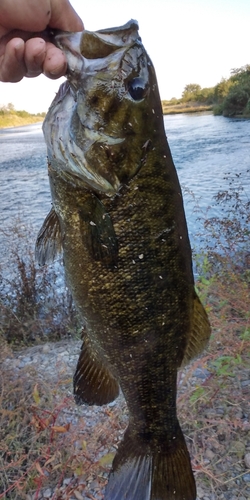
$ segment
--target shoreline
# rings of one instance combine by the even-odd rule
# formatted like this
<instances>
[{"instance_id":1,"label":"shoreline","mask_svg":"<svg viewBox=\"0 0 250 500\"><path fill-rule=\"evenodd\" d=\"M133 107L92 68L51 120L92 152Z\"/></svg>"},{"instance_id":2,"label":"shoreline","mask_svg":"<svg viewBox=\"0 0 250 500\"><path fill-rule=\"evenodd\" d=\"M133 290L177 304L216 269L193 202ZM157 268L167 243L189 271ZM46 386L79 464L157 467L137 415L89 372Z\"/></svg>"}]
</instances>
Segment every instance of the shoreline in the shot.
<instances>
[{"instance_id":1,"label":"shoreline","mask_svg":"<svg viewBox=\"0 0 250 500\"><path fill-rule=\"evenodd\" d=\"M171 106L171 105L167 106L162 103L162 112L164 116L170 115L181 114L195 114L206 113L213 114L213 106L211 105L197 106L193 105L191 106L179 104ZM37 123L43 123L45 116L37 116L23 117L16 115L8 115L0 117L0 130L30 125ZM242 118L249 119L250 115L236 115L232 118Z\"/></svg>"},{"instance_id":2,"label":"shoreline","mask_svg":"<svg viewBox=\"0 0 250 500\"><path fill-rule=\"evenodd\" d=\"M20 127L21 126L31 125L37 123L41 123L45 120L43 116L35 116L23 117L16 115L11 115L3 116L5 115L0 116L0 130L8 128Z\"/></svg>"},{"instance_id":3,"label":"shoreline","mask_svg":"<svg viewBox=\"0 0 250 500\"><path fill-rule=\"evenodd\" d=\"M163 115L189 113L201 113L208 112L212 113L213 111L213 106L211 105L207 105L199 106L191 105L191 106L180 104L176 104L178 105L173 105L165 106L167 105L162 105L163 113Z\"/></svg>"},{"instance_id":4,"label":"shoreline","mask_svg":"<svg viewBox=\"0 0 250 500\"><path fill-rule=\"evenodd\" d=\"M36 116L25 117L21 117L17 115L0 116L0 130L8 128L12 128L30 125L37 123L41 123L44 121L44 117ZM181 106L175 105L177 106L163 106L163 115L177 114L186 113L197 113L212 112L212 106L202 106L198 107L192 106L193 107L187 106Z\"/></svg>"}]
</instances>

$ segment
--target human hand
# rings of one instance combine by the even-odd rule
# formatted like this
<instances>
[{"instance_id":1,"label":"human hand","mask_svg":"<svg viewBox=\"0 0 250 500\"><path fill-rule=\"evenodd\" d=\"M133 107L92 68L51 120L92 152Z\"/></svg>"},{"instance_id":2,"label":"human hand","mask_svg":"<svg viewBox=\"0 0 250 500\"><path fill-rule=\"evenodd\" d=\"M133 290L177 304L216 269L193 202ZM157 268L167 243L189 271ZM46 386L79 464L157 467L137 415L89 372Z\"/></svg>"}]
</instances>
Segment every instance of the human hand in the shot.
<instances>
[{"instance_id":1,"label":"human hand","mask_svg":"<svg viewBox=\"0 0 250 500\"><path fill-rule=\"evenodd\" d=\"M48 78L56 79L65 74L67 66L66 59L62 51L50 42L46 41L38 34L47 27L68 31L81 31L84 29L83 24L71 5L68 0L17 0L0 0L0 81L5 82L18 82L24 77L34 77L44 73Z\"/></svg>"}]
</instances>

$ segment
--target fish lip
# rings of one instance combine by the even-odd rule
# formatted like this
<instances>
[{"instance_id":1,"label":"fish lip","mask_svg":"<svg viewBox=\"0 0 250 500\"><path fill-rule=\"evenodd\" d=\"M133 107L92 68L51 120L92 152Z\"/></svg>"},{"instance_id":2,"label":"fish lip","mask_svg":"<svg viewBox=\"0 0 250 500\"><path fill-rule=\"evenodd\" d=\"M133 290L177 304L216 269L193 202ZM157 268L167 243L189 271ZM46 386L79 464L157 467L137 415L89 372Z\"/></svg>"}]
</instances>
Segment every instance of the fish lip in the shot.
<instances>
[{"instance_id":1,"label":"fish lip","mask_svg":"<svg viewBox=\"0 0 250 500\"><path fill-rule=\"evenodd\" d=\"M51 30L51 41L59 48L63 51L67 61L67 69L66 74L73 87L77 88L77 78L87 71L91 70L92 64L99 64L100 69L104 69L104 65L107 58L112 57L116 54L130 48L137 43L141 45L141 39L138 32L139 26L136 20L132 19L124 25L108 29L93 31L85 30L78 32L67 32L59 30Z\"/></svg>"}]
</instances>

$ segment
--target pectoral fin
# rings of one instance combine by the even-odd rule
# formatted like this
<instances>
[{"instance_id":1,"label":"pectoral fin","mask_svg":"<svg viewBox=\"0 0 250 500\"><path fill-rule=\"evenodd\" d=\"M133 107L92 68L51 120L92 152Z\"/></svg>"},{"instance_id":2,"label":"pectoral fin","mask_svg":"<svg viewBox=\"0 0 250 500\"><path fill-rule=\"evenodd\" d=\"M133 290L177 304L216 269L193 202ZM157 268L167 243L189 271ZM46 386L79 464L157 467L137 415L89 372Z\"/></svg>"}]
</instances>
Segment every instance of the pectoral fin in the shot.
<instances>
[{"instance_id":1,"label":"pectoral fin","mask_svg":"<svg viewBox=\"0 0 250 500\"><path fill-rule=\"evenodd\" d=\"M193 313L191 333L187 344L184 357L182 363L182 367L189 363L191 360L201 354L208 342L211 334L211 329L207 314L199 298L195 292L194 301Z\"/></svg>"},{"instance_id":2,"label":"pectoral fin","mask_svg":"<svg viewBox=\"0 0 250 500\"><path fill-rule=\"evenodd\" d=\"M80 217L84 223L83 238L88 247L89 252L94 260L101 261L108 267L111 268L117 265L118 255L118 242L110 215L106 211L104 206L98 198L93 194L91 200L86 207L82 207L79 211Z\"/></svg>"},{"instance_id":3,"label":"pectoral fin","mask_svg":"<svg viewBox=\"0 0 250 500\"><path fill-rule=\"evenodd\" d=\"M75 400L77 404L102 405L112 402L119 394L119 384L109 370L102 361L99 355L96 354L92 348L87 337L84 340L84 341L74 377L74 390Z\"/></svg>"},{"instance_id":4,"label":"pectoral fin","mask_svg":"<svg viewBox=\"0 0 250 500\"><path fill-rule=\"evenodd\" d=\"M46 218L38 234L36 242L35 251L35 255L37 262L41 265L45 265L45 264L53 261L56 257L62 250L62 240L60 226L58 217L53 207Z\"/></svg>"}]
</instances>

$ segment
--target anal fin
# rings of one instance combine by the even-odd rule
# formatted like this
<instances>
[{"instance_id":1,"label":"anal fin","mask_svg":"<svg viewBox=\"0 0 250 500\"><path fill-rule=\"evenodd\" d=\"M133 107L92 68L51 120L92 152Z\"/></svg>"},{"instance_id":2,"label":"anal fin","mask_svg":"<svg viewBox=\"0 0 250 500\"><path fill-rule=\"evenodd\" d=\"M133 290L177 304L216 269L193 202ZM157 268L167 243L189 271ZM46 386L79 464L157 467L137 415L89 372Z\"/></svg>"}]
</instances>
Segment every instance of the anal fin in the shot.
<instances>
[{"instance_id":1,"label":"anal fin","mask_svg":"<svg viewBox=\"0 0 250 500\"><path fill-rule=\"evenodd\" d=\"M205 348L208 343L211 333L211 327L208 318L207 314L196 292L195 293L194 297L193 312L191 332L188 341L185 351L184 357L182 363L182 367L189 363L192 359L200 355Z\"/></svg>"},{"instance_id":2,"label":"anal fin","mask_svg":"<svg viewBox=\"0 0 250 500\"><path fill-rule=\"evenodd\" d=\"M87 337L85 337L74 377L74 393L76 404L101 405L108 404L116 399L119 394L119 384L106 365L102 361L100 357L93 350Z\"/></svg>"}]
</instances>

